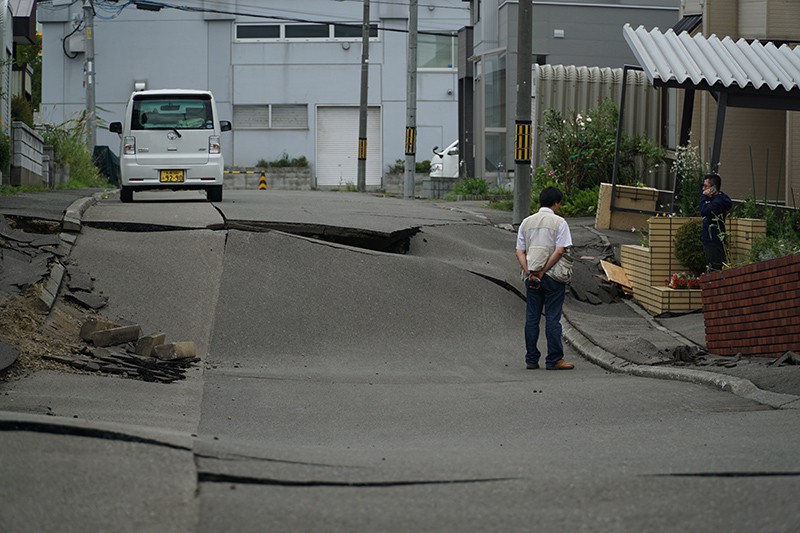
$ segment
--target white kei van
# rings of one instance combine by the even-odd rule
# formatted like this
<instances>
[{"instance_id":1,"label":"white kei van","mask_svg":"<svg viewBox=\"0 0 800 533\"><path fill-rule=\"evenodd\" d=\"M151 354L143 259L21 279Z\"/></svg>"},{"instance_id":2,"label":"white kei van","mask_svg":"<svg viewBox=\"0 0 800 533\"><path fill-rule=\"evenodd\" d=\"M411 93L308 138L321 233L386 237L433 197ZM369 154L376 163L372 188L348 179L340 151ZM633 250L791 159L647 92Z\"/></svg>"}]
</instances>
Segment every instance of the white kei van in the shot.
<instances>
[{"instance_id":1,"label":"white kei van","mask_svg":"<svg viewBox=\"0 0 800 533\"><path fill-rule=\"evenodd\" d=\"M111 122L108 130L121 136L120 155L121 183L120 198L123 203L132 201L134 191L153 189L201 189L207 191L208 201L217 202L222 200L224 162L221 150L221 132L232 130L230 121L219 121L214 97L210 91L177 89L139 90L132 94L128 103L123 122Z\"/></svg>"}]
</instances>

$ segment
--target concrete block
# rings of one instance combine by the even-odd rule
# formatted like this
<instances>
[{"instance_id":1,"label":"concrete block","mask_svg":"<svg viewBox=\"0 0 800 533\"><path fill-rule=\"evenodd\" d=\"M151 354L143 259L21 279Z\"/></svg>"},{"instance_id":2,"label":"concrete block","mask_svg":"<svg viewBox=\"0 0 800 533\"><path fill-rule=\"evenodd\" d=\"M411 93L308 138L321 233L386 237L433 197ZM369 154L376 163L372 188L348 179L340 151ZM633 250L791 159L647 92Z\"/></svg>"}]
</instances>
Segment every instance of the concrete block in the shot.
<instances>
[{"instance_id":1,"label":"concrete block","mask_svg":"<svg viewBox=\"0 0 800 533\"><path fill-rule=\"evenodd\" d=\"M166 360L189 359L196 357L196 350L195 343L191 341L183 341L172 343L159 345L154 347L153 354L157 359Z\"/></svg>"},{"instance_id":2,"label":"concrete block","mask_svg":"<svg viewBox=\"0 0 800 533\"><path fill-rule=\"evenodd\" d=\"M124 326L96 331L91 337L91 339L95 346L102 347L137 341L139 337L141 330L139 325Z\"/></svg>"},{"instance_id":3,"label":"concrete block","mask_svg":"<svg viewBox=\"0 0 800 533\"><path fill-rule=\"evenodd\" d=\"M111 321L99 318L93 318L86 321L82 326L80 330L80 337L86 341L91 341L94 334L98 331L111 329L120 327L120 325Z\"/></svg>"},{"instance_id":4,"label":"concrete block","mask_svg":"<svg viewBox=\"0 0 800 533\"><path fill-rule=\"evenodd\" d=\"M166 334L162 332L140 337L137 342L135 352L137 354L145 357L149 357L153 355L153 351L156 346L159 346L164 344L166 338Z\"/></svg>"},{"instance_id":5,"label":"concrete block","mask_svg":"<svg viewBox=\"0 0 800 533\"><path fill-rule=\"evenodd\" d=\"M57 262L56 261L51 268L49 277L38 298L38 305L41 311L45 312L49 312L54 304L58 294L59 289L64 277L65 271L64 266Z\"/></svg>"}]
</instances>

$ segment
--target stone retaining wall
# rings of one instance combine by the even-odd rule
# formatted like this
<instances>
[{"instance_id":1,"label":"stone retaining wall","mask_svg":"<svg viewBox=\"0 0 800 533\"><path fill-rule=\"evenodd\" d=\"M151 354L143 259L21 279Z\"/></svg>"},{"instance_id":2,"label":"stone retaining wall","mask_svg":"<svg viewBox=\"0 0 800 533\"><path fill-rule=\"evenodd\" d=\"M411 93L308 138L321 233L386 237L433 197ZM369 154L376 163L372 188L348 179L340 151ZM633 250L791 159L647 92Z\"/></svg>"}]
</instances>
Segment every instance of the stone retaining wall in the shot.
<instances>
[{"instance_id":1,"label":"stone retaining wall","mask_svg":"<svg viewBox=\"0 0 800 533\"><path fill-rule=\"evenodd\" d=\"M267 189L288 190L311 190L311 169L306 167L283 167L279 168L256 168L241 170L226 170L224 178L224 189L258 189L262 174L266 177Z\"/></svg>"}]
</instances>

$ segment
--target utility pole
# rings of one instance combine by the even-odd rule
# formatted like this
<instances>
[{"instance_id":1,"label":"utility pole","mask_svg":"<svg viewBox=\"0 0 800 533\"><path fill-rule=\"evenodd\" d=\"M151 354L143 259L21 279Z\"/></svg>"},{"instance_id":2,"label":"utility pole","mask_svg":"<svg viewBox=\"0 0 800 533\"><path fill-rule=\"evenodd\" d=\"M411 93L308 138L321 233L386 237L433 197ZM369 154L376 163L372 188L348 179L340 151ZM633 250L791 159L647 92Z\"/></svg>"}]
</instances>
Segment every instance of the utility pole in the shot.
<instances>
[{"instance_id":1,"label":"utility pole","mask_svg":"<svg viewBox=\"0 0 800 533\"><path fill-rule=\"evenodd\" d=\"M409 199L414 199L416 160L415 162L416 140L416 111L417 101L416 86L417 58L418 23L418 0L409 0L408 57L407 63L408 67L407 84L407 122L405 140L405 169L404 198Z\"/></svg>"},{"instance_id":2,"label":"utility pole","mask_svg":"<svg viewBox=\"0 0 800 533\"><path fill-rule=\"evenodd\" d=\"M518 7L517 70L515 140L515 182L514 193L513 224L520 224L530 213L531 187L532 131L531 108L532 40L532 0L519 0Z\"/></svg>"},{"instance_id":3,"label":"utility pole","mask_svg":"<svg viewBox=\"0 0 800 533\"><path fill-rule=\"evenodd\" d=\"M361 69L360 105L359 124L357 191L365 193L366 187L367 134L368 90L369 37L370 23L370 11L369 0L363 0L362 46Z\"/></svg>"},{"instance_id":4,"label":"utility pole","mask_svg":"<svg viewBox=\"0 0 800 533\"><path fill-rule=\"evenodd\" d=\"M91 0L83 0L83 15L85 27L85 64L84 68L85 72L86 108L87 136L87 147L92 155L96 142L96 114L95 91L95 67L93 26L94 10Z\"/></svg>"}]
</instances>

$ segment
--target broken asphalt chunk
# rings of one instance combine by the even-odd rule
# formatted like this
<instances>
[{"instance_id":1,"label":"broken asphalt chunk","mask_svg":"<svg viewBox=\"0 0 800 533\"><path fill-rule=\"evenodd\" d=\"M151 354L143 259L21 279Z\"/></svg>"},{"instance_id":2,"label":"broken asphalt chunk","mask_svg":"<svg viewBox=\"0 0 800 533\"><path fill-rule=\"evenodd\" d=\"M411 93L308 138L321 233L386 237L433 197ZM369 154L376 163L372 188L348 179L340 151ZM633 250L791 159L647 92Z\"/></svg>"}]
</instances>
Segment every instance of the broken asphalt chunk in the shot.
<instances>
[{"instance_id":1,"label":"broken asphalt chunk","mask_svg":"<svg viewBox=\"0 0 800 533\"><path fill-rule=\"evenodd\" d=\"M76 292L71 292L64 295L64 298L69 301L72 301L87 308L93 309L95 310L100 309L107 305L108 301L107 297L95 293L78 291Z\"/></svg>"}]
</instances>

